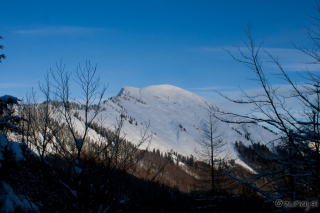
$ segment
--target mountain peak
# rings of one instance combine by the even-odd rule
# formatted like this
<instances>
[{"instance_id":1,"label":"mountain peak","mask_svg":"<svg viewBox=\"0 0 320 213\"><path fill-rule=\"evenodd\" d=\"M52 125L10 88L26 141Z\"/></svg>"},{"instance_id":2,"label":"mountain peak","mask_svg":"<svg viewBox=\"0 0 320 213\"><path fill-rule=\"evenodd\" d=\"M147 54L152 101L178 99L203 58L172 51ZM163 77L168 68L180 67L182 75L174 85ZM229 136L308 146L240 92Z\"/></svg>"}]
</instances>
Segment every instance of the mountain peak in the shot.
<instances>
[{"instance_id":1,"label":"mountain peak","mask_svg":"<svg viewBox=\"0 0 320 213\"><path fill-rule=\"evenodd\" d=\"M204 102L204 98L201 97L193 93L179 87L167 84L162 84L164 85L153 85L142 88L128 87L123 87L120 91L117 96L123 96L128 95L141 98L159 97L163 98L163 97L177 100L178 99L195 99Z\"/></svg>"},{"instance_id":2,"label":"mountain peak","mask_svg":"<svg viewBox=\"0 0 320 213\"><path fill-rule=\"evenodd\" d=\"M194 154L194 149L198 146L196 141L200 136L201 125L208 121L208 105L213 105L221 109L212 102L191 92L175 86L166 84L164 85L155 85L142 88L128 87L123 87L116 98L111 100L110 105L106 107L110 116L116 116L120 113L124 112L129 119L125 123L123 130L126 134L126 138L131 141L137 142L140 137L140 130L142 125L150 122L149 131L153 133L151 148L159 149L160 151L165 152L172 150L187 156ZM246 145L252 144L245 135L250 135L250 139L256 142L267 143L274 140L279 137L262 127L255 124L226 123L216 119L214 122L217 127L214 133L215 137L221 137L226 144L223 152L219 153L218 158L223 158L226 156L236 159L236 163L246 166L239 158L238 154L234 147L235 141L241 141ZM106 123L105 126L111 126L113 123ZM110 122L114 119L108 119ZM229 119L235 119L230 117Z\"/></svg>"},{"instance_id":3,"label":"mountain peak","mask_svg":"<svg viewBox=\"0 0 320 213\"><path fill-rule=\"evenodd\" d=\"M176 86L171 85L167 84L163 84L161 85L153 85L142 88L131 87L127 86L123 87L122 88L118 94L118 96L121 96L121 94L135 91L140 90L142 90L151 92L162 92L160 93L167 92L172 92L183 91L187 91L183 89Z\"/></svg>"}]
</instances>

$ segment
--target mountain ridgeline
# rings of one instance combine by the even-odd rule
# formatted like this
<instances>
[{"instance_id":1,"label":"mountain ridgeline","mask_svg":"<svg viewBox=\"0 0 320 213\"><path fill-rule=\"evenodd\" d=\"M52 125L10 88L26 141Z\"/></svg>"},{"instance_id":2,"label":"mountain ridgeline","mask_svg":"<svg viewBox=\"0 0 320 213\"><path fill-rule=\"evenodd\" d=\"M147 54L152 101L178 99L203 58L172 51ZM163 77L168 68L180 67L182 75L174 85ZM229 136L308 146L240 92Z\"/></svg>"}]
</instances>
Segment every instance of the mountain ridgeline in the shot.
<instances>
[{"instance_id":1,"label":"mountain ridgeline","mask_svg":"<svg viewBox=\"0 0 320 213\"><path fill-rule=\"evenodd\" d=\"M198 145L196 141L199 137L200 128L202 123L206 121L208 106L214 106L221 110L222 108L207 100L195 94L180 88L169 85L160 85L141 88L126 87L122 88L118 95L109 99L104 102L104 122L103 126L107 128L111 126L116 118L121 115L125 116L126 120L123 130L126 134L126 138L134 143L138 141L140 127L150 122L149 131L153 133L150 149L158 149L162 152L174 151L185 156L195 155L195 150ZM216 129L214 133L214 137L220 137L225 143L223 149L215 158L225 158L234 159L237 163L249 168L239 157L239 153L235 148L235 142L240 141L247 146L256 143L266 144L272 141L276 141L278 136L264 127L252 123L248 124L226 123L216 119L215 122ZM229 120L242 120L239 118L231 118L230 116ZM79 110L80 118L84 114Z\"/></svg>"}]
</instances>

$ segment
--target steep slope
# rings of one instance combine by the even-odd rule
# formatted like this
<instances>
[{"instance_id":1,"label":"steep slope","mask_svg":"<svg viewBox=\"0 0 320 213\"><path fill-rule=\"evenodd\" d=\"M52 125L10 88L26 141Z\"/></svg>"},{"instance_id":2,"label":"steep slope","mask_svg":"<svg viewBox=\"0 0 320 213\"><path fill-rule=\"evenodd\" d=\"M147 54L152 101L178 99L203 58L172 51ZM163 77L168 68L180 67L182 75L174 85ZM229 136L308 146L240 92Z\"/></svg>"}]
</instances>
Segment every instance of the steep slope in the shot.
<instances>
[{"instance_id":1,"label":"steep slope","mask_svg":"<svg viewBox=\"0 0 320 213\"><path fill-rule=\"evenodd\" d=\"M149 131L154 134L150 148L154 148L164 152L173 150L183 155L195 155L194 149L199 145L195 141L199 136L199 129L201 122L205 121L207 117L207 104L216 106L215 104L195 94L177 87L169 85L159 85L142 88L123 87L117 96L105 101L104 106L106 110L103 115L104 119L103 124L106 128L111 128L115 121L116 117L119 117L121 113L125 115L126 119L123 131L128 139L136 143L140 140L140 130L146 123L150 122L150 126ZM238 157L238 153L234 148L235 141L242 141L246 146L252 143L245 138L250 133L250 138L256 142L267 143L276 139L277 136L259 125L253 124L231 124L222 122L217 120L217 127L216 136L221 135L225 142L224 152L220 153L218 158L223 158L227 156L236 160L237 163L245 165Z\"/></svg>"}]
</instances>

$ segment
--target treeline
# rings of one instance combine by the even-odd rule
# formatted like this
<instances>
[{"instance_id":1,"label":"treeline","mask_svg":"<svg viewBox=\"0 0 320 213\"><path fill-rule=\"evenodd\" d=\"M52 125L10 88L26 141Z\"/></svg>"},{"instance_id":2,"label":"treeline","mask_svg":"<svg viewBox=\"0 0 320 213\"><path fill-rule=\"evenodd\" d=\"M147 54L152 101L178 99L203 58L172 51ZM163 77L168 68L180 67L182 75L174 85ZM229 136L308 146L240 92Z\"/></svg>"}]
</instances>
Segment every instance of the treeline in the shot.
<instances>
[{"instance_id":1,"label":"treeline","mask_svg":"<svg viewBox=\"0 0 320 213\"><path fill-rule=\"evenodd\" d=\"M183 163L192 167L197 168L197 161L195 157L191 154L190 156L185 156L180 154L175 151L172 150L167 152L160 152L160 150L158 149L153 149L153 153L157 154L159 156L163 157L167 159L172 163L176 162L177 165L179 165L179 162Z\"/></svg>"},{"instance_id":2,"label":"treeline","mask_svg":"<svg viewBox=\"0 0 320 213\"><path fill-rule=\"evenodd\" d=\"M235 147L236 149L239 153L242 160L256 170L262 170L269 171L273 169L276 169L276 164L269 161L265 158L274 156L274 155L266 145L258 143L253 143L252 145L246 146L244 145L242 141L236 141L235 143Z\"/></svg>"}]
</instances>

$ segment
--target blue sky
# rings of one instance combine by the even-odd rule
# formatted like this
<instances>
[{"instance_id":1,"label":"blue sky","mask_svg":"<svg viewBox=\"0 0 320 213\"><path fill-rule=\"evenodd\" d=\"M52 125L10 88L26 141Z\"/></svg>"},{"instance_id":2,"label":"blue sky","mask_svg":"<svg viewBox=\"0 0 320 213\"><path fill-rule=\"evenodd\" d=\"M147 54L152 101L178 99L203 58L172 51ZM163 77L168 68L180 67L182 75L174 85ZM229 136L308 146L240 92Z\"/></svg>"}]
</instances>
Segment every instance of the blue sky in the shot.
<instances>
[{"instance_id":1,"label":"blue sky","mask_svg":"<svg viewBox=\"0 0 320 213\"><path fill-rule=\"evenodd\" d=\"M84 66L87 60L96 65L103 84L109 84L106 97L115 96L123 86L141 87L160 84L171 84L196 93L224 105L211 88L224 92L239 91L239 87L250 90L256 89L258 85L248 80L253 74L244 66L234 61L222 48L234 50L233 45L243 45L240 38L245 38L244 29L249 19L253 24L253 35L257 43L264 41L263 48L278 56L284 67L295 77L295 71L300 71L305 65L300 63L309 60L293 48L292 42L298 45L310 45L305 27L310 27L312 19L305 14L317 15L312 0L271 0L267 1L237 0L193 0L154 0L82 1L12 1L1 2L0 27L0 34L4 39L0 41L5 47L0 53L4 53L7 57L0 65L0 95L9 94L22 97L34 87L37 92L39 81L44 81L44 75L50 68L55 69L55 64L62 59L69 71L73 72L79 63ZM270 74L277 72L270 63L264 62L265 71ZM284 83L270 75L276 85ZM73 87L73 95L78 96L77 90ZM269 60L262 55L263 62Z\"/></svg>"}]
</instances>

